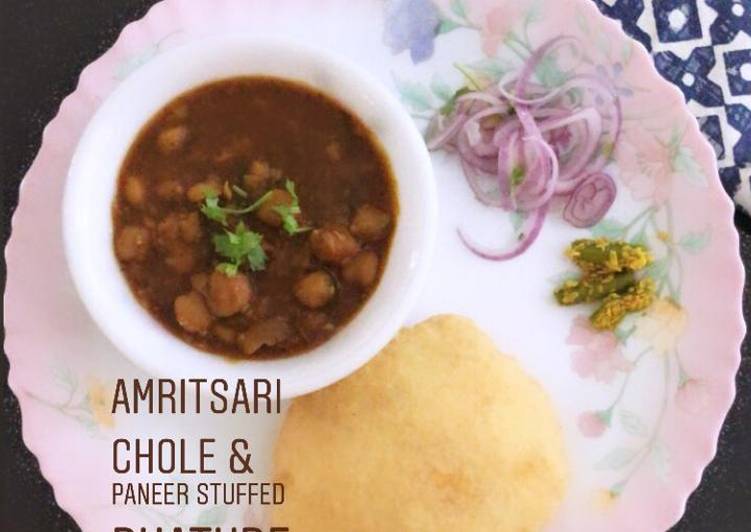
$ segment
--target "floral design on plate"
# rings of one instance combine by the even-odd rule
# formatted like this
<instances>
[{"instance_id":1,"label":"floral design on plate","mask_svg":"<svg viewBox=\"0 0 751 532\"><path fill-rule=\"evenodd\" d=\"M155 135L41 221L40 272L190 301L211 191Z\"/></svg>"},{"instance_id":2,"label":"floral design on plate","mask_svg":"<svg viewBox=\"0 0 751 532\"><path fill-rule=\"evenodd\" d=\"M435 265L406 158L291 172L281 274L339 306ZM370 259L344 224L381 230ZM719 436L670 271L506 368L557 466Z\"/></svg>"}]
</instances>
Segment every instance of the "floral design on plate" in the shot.
<instances>
[{"instance_id":1,"label":"floral design on plate","mask_svg":"<svg viewBox=\"0 0 751 532\"><path fill-rule=\"evenodd\" d=\"M607 169L617 176L620 194L630 195L632 218L607 217L591 229L591 236L623 240L648 246L656 258L646 271L657 285L657 301L646 311L626 319L615 331L595 331L586 315L573 317L566 342L571 346L570 367L579 378L607 386L613 398L603 406L582 411L575 422L583 438L601 438L617 424L629 439L629 445L618 445L591 459L591 468L601 473L597 491L611 507L638 470L649 462L659 478L666 480L670 472L670 452L661 440L662 424L670 403L695 412L707 404L707 387L684 368L679 346L688 320L686 308L681 304L683 284L684 258L701 254L711 244L712 228L707 226L676 234L672 196L676 187L707 188L707 180L691 145L683 141L690 124L679 126L652 108L641 106L649 90L633 75L634 50L630 41L615 43L608 41L581 8L575 11L573 27L565 31L597 45L587 49L578 71L568 74L556 64L553 54L535 70L536 81L553 90L575 74L589 72L608 79L624 104L623 128ZM446 61L439 62L428 83L419 73L410 79L394 72L396 90L424 132L435 116L448 114L460 92L498 83L520 67L550 35L540 32L544 39L534 39L535 27L547 17L542 2L492 2L453 0L446 2L391 2L420 9L422 13L438 13L439 24L431 26L433 39L440 41L447 33L462 30L473 33L477 47L474 58L453 61L450 66L460 74L457 82L447 83ZM661 376L661 397L655 418L628 407L627 392L639 386L639 365L648 357L662 361L648 370ZM521 213L497 211L500 216L509 216L513 232L519 233ZM426 60L425 55L411 57L416 64ZM412 31L424 39L426 31ZM390 31L387 18L386 36Z\"/></svg>"},{"instance_id":2,"label":"floral design on plate","mask_svg":"<svg viewBox=\"0 0 751 532\"><path fill-rule=\"evenodd\" d=\"M243 507L186 506L169 513L157 507L110 506L112 439L119 436L193 438L211 434L220 442L242 435L255 441L258 458L270 456L279 419L206 416L107 415L102 402L118 378L147 378L118 354L95 327L78 300L65 267L49 269L48 264L65 264L59 231L60 205L67 167L80 134L101 101L134 69L179 44L212 35L239 32L270 34L330 49L369 69L381 82L395 88L421 127L466 83L466 74L494 81L518 66L533 46L561 33L574 33L586 43L591 68L612 80L624 102L624 140L612 154L620 194L609 215L591 231L576 230L549 218L536 245L521 257L502 266L481 261L465 250L453 231L460 221L488 228L487 237L522 227L519 215L480 211L451 154L436 153L433 158L441 205L441 222L435 267L411 321L444 311L469 315L546 387L558 406L572 461L572 478L567 498L550 530L664 530L674 523L712 454L721 423L731 402L743 328L740 312L742 275L730 202L716 181L714 156L685 107L682 96L657 75L647 54L631 41L588 0L389 0L294 2L230 0L166 0L155 5L144 19L125 28L114 47L83 71L77 90L62 103L59 115L48 125L40 152L23 183L7 250L6 348L10 361L10 384L20 401L25 442L38 458L60 504L86 532L129 526L209 523L214 526L263 522L264 516ZM631 240L648 239L657 257L651 273L660 288L660 302L645 314L632 317L616 333L600 336L587 328L579 310L558 308L551 297L550 274L566 269L563 249L572 239L592 234L618 235ZM553 62L540 69L549 84L558 83L560 73ZM257 469L260 479L269 473L263 459ZM220 473L217 480L234 481L232 475ZM138 480L167 481L162 475Z\"/></svg>"}]
</instances>

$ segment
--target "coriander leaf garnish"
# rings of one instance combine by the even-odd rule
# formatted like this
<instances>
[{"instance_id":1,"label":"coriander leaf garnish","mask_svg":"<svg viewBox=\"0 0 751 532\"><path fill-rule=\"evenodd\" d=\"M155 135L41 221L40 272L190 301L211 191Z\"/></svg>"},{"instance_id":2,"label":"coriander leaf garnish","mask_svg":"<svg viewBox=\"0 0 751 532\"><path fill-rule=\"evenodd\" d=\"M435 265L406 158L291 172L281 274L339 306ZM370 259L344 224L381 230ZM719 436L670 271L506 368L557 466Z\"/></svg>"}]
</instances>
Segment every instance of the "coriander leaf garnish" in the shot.
<instances>
[{"instance_id":1,"label":"coriander leaf garnish","mask_svg":"<svg viewBox=\"0 0 751 532\"><path fill-rule=\"evenodd\" d=\"M445 116L452 114L455 108L457 99L461 96L472 91L468 86L464 86L457 90L451 97L439 110L440 113Z\"/></svg>"},{"instance_id":2,"label":"coriander leaf garnish","mask_svg":"<svg viewBox=\"0 0 751 532\"><path fill-rule=\"evenodd\" d=\"M227 226L227 212L219 204L219 199L215 192L211 191L212 192L207 191L205 194L204 202L201 206L201 212L209 219L217 222Z\"/></svg>"},{"instance_id":3,"label":"coriander leaf garnish","mask_svg":"<svg viewBox=\"0 0 751 532\"><path fill-rule=\"evenodd\" d=\"M525 169L521 166L515 165L510 173L509 180L512 190L516 188L521 185L524 181L525 177Z\"/></svg>"},{"instance_id":4,"label":"coriander leaf garnish","mask_svg":"<svg viewBox=\"0 0 751 532\"><path fill-rule=\"evenodd\" d=\"M257 271L264 270L266 265L267 257L265 252L262 246L258 245L250 249L246 256L248 262L252 271Z\"/></svg>"},{"instance_id":5,"label":"coriander leaf garnish","mask_svg":"<svg viewBox=\"0 0 751 532\"><path fill-rule=\"evenodd\" d=\"M283 228L288 234L293 235L303 232L309 231L311 227L300 227L296 217L301 211L299 204L299 199L296 193L295 184L292 180L287 179L285 183L285 187L292 199L291 205L278 205L272 209L279 214L282 220L282 224Z\"/></svg>"},{"instance_id":6,"label":"coriander leaf garnish","mask_svg":"<svg viewBox=\"0 0 751 532\"><path fill-rule=\"evenodd\" d=\"M230 277L235 276L238 272L238 264L225 262L217 265L216 270Z\"/></svg>"},{"instance_id":7,"label":"coriander leaf garnish","mask_svg":"<svg viewBox=\"0 0 751 532\"><path fill-rule=\"evenodd\" d=\"M297 203L299 202L299 199L296 193L296 187L295 182L289 179L285 179L285 187L292 197L294 202Z\"/></svg>"},{"instance_id":8,"label":"coriander leaf garnish","mask_svg":"<svg viewBox=\"0 0 751 532\"><path fill-rule=\"evenodd\" d=\"M211 193L207 193L204 202L201 206L201 212L209 219L220 223L227 226L227 215L240 215L249 213L258 209L270 196L271 192L266 193L253 203L245 208L239 209L231 207L223 207L219 205L219 197L212 190Z\"/></svg>"},{"instance_id":9,"label":"coriander leaf garnish","mask_svg":"<svg viewBox=\"0 0 751 532\"><path fill-rule=\"evenodd\" d=\"M232 185L232 190L240 196L244 198L247 198L248 196L247 192L243 189L236 185Z\"/></svg>"},{"instance_id":10,"label":"coriander leaf garnish","mask_svg":"<svg viewBox=\"0 0 751 532\"><path fill-rule=\"evenodd\" d=\"M308 228L300 228L295 215L300 212L297 208L297 212L290 206L281 205L274 207L274 210L281 216L283 229L290 235L294 235Z\"/></svg>"},{"instance_id":11,"label":"coriander leaf garnish","mask_svg":"<svg viewBox=\"0 0 751 532\"><path fill-rule=\"evenodd\" d=\"M240 221L233 231L225 230L225 234L214 235L213 240L215 251L230 261L218 265L218 269L228 275L234 275L243 263L247 262L252 271L264 270L267 258L262 245L263 238L261 234L248 230L244 223Z\"/></svg>"},{"instance_id":12,"label":"coriander leaf garnish","mask_svg":"<svg viewBox=\"0 0 751 532\"><path fill-rule=\"evenodd\" d=\"M252 212L256 210L271 196L272 192L268 191L247 208L240 211L233 213L236 214L243 214Z\"/></svg>"}]
</instances>

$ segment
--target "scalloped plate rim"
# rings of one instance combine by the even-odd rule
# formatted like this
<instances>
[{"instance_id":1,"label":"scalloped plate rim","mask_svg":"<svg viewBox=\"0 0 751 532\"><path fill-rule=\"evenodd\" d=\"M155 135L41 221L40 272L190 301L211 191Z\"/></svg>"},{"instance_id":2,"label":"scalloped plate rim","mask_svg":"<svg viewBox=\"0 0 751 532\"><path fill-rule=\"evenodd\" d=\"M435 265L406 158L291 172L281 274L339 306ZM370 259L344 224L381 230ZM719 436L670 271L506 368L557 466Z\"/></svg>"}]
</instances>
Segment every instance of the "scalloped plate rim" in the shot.
<instances>
[{"instance_id":1,"label":"scalloped plate rim","mask_svg":"<svg viewBox=\"0 0 751 532\"><path fill-rule=\"evenodd\" d=\"M727 400L721 409L721 415L714 419L706 435L708 453L686 467L692 469L691 482L681 485L672 484L671 489L675 503L670 514L670 522L664 524L669 527L680 519L689 496L700 483L703 471L716 453L719 433L735 397L735 376L741 361L740 348L746 332L746 326L742 312L742 296L745 277L745 270L738 251L739 237L737 231L733 231L733 269L727 273L734 278L737 296L733 303L737 311L732 329L735 335L726 342L733 347L732 372L727 373ZM4 346L9 362L8 386L17 397L22 416L22 433L23 441L38 460L41 472L51 485L57 502L83 528L88 519L86 510L65 494L60 488L61 481L52 473L49 458L40 452L41 442L31 439L29 425L40 420L32 418L26 407L29 396L14 370L13 353L22 351L22 347L16 345L16 333L7 326ZM86 96L86 82L92 72L104 57L118 52L123 45L123 35L142 25L148 26L155 18L157 10L170 9L177 11L183 8L181 0L164 0L151 6L145 15L125 26L112 46L83 69L78 79L75 90L63 99L57 112L43 130L40 148L26 174L30 173L38 163L45 146L51 144L51 132L57 124L64 123L69 107ZM11 218L11 233L5 248L6 267L17 260L15 255L19 252L14 230L19 222L19 211L24 199L29 193L25 176L19 186L18 205ZM715 198L715 203L723 203L724 215L732 228L733 202L722 189L719 179L711 179L709 191ZM580 0L582 7L600 18L624 39L630 39L615 21L601 14L594 4L587 0ZM14 311L9 305L9 290L12 273L8 267L4 297L5 323L14 321ZM705 151L711 152L712 148L704 138L695 120L691 119L688 134L701 139ZM662 78L654 71L662 85L670 88L674 97L684 98L678 88ZM640 43L633 47L637 54L648 57L648 53ZM718 172L717 162L712 151L711 164L714 175Z\"/></svg>"}]
</instances>

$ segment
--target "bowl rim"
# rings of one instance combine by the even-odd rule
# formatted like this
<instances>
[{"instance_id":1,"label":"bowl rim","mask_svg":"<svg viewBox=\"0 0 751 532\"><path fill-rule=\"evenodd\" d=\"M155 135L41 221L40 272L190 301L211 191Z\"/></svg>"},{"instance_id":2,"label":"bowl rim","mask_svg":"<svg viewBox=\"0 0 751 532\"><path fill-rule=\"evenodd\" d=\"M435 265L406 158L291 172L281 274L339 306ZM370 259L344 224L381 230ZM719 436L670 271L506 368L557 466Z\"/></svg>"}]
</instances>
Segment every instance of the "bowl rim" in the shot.
<instances>
[{"instance_id":1,"label":"bowl rim","mask_svg":"<svg viewBox=\"0 0 751 532\"><path fill-rule=\"evenodd\" d=\"M86 126L71 159L64 190L62 216L65 255L78 294L95 323L116 348L135 364L153 375L164 378L195 377L195 373L212 378L253 378L280 379L282 399L305 394L333 383L362 366L393 338L416 301L426 277L436 238L438 200L430 158L421 135L400 102L379 80L357 65L329 51L287 39L243 34L229 34L203 38L165 52L129 76L104 101ZM101 156L94 148L103 138L119 104L144 92L146 81L188 56L192 59L175 77L182 79L207 67L194 59L234 53L244 51L256 61L262 52L279 57L303 59L324 73L323 79L334 73L363 89L369 104L378 108L379 119L389 123L399 142L399 149L417 172L409 174L420 195L420 202L410 198L409 210L404 209L405 199L402 190L405 178L395 162L395 150L384 141L382 132L371 127L392 167L399 205L399 218L379 284L362 308L331 338L311 350L285 358L261 360L238 360L197 349L172 333L139 304L129 287L125 297L121 285L127 286L114 254L112 234L111 198L107 202L107 226L110 235L109 254L118 266L117 273L94 270L85 264L89 232L94 225L78 209L80 198L85 195L86 166ZM410 256L401 258L407 265L406 284L393 294L384 308L366 315L365 311L381 291L387 274L392 276L398 252L395 243L401 227L406 227L420 236ZM259 70L248 69L247 73L207 78L198 83L185 83L177 93L158 102L156 110L143 116L135 132L136 136L153 116L177 97L208 83L244 75L279 77L306 84L292 75L275 76ZM361 113L319 84L306 83L331 98L367 123ZM118 155L117 170L105 180L113 186L117 182L123 161L133 141L133 136ZM313 355L327 363L316 369L300 362ZM382 323L377 327L370 327L377 312ZM168 352L153 354L155 347L169 347ZM114 295L107 291L113 283L120 288ZM346 340L333 341L349 331ZM351 333L356 323L359 334ZM153 327L143 329L147 320Z\"/></svg>"}]
</instances>

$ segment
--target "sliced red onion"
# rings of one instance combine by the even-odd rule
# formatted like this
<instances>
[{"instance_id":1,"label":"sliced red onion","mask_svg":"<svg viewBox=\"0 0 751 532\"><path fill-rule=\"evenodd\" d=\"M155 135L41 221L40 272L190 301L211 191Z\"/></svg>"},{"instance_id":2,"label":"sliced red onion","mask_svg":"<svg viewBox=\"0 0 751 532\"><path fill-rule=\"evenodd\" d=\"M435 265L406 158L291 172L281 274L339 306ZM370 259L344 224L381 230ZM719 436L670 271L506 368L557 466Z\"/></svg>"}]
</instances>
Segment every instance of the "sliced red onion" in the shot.
<instances>
[{"instance_id":1,"label":"sliced red onion","mask_svg":"<svg viewBox=\"0 0 751 532\"><path fill-rule=\"evenodd\" d=\"M617 190L614 180L607 174L600 172L586 177L573 192L563 210L563 218L575 227L582 228L591 227L600 221L611 207L615 199Z\"/></svg>"},{"instance_id":2,"label":"sliced red onion","mask_svg":"<svg viewBox=\"0 0 751 532\"><path fill-rule=\"evenodd\" d=\"M456 145L462 158L473 166L489 174L496 174L498 170L496 156L484 157L476 153L476 152L472 147L465 132L461 132L456 139Z\"/></svg>"},{"instance_id":3,"label":"sliced red onion","mask_svg":"<svg viewBox=\"0 0 751 532\"><path fill-rule=\"evenodd\" d=\"M588 107L575 112L553 118L549 118L538 123L538 126L541 132L544 132L563 127L568 126L576 122L581 121L588 123L591 121L601 121L601 117L594 108Z\"/></svg>"},{"instance_id":4,"label":"sliced red onion","mask_svg":"<svg viewBox=\"0 0 751 532\"><path fill-rule=\"evenodd\" d=\"M497 177L502 207L507 210L517 210L517 206L514 191L514 187L511 182L513 171L518 167L523 169L523 165L522 142L520 136L520 132L518 127L504 133L503 141L499 146L497 162Z\"/></svg>"},{"instance_id":5,"label":"sliced red onion","mask_svg":"<svg viewBox=\"0 0 751 532\"><path fill-rule=\"evenodd\" d=\"M558 180L558 160L554 151L550 145L540 136L524 139L537 146L538 156L537 163L534 167L539 173L536 178L528 174L525 176L525 180L519 188L516 195L517 203L520 208L525 211L530 211L538 208L548 203L554 194ZM525 188L528 179L533 184L536 180L537 187ZM530 194L525 194L525 190L529 190Z\"/></svg>"},{"instance_id":6,"label":"sliced red onion","mask_svg":"<svg viewBox=\"0 0 751 532\"><path fill-rule=\"evenodd\" d=\"M524 253L534 242L540 234L548 209L549 204L545 204L532 214L529 227L515 246L508 250L492 250L481 246L465 235L461 229L457 230L459 237L467 248L475 254L486 259L496 261L504 261L512 259Z\"/></svg>"},{"instance_id":7,"label":"sliced red onion","mask_svg":"<svg viewBox=\"0 0 751 532\"><path fill-rule=\"evenodd\" d=\"M540 125L541 132L567 125L577 120L584 120L587 132L585 138L581 139L583 143L563 167L556 192L560 194L571 192L577 185L583 176L583 171L585 167L593 158L598 148L598 144L602 131L601 118L593 108L588 108L571 115L566 119L559 120L552 124Z\"/></svg>"},{"instance_id":8,"label":"sliced red onion","mask_svg":"<svg viewBox=\"0 0 751 532\"><path fill-rule=\"evenodd\" d=\"M512 92L504 86L510 83L502 79L498 84L499 91L503 97L512 103L518 105L524 105L533 107L537 107L554 100L562 95L575 88L581 88L580 78L577 76L571 78L559 86L551 90L546 90L542 87L535 87L535 91L541 95L530 98L524 98ZM529 93L529 84L527 85Z\"/></svg>"},{"instance_id":9,"label":"sliced red onion","mask_svg":"<svg viewBox=\"0 0 751 532\"><path fill-rule=\"evenodd\" d=\"M521 126L517 120L508 119L497 127L496 128L493 137L493 142L499 149L515 133L521 132Z\"/></svg>"},{"instance_id":10,"label":"sliced red onion","mask_svg":"<svg viewBox=\"0 0 751 532\"><path fill-rule=\"evenodd\" d=\"M563 35L551 39L535 50L526 61L518 77L516 89L516 95L523 99L526 95L527 85L530 81L535 69L543 58L548 54L552 52L556 49L569 42L576 43L576 38L568 35Z\"/></svg>"},{"instance_id":11,"label":"sliced red onion","mask_svg":"<svg viewBox=\"0 0 751 532\"><path fill-rule=\"evenodd\" d=\"M474 148L477 144L481 142L481 135L480 126L479 122L472 117L468 119L463 128L463 132L466 136L470 146Z\"/></svg>"},{"instance_id":12,"label":"sliced red onion","mask_svg":"<svg viewBox=\"0 0 751 532\"><path fill-rule=\"evenodd\" d=\"M456 99L457 103L471 102L478 101L489 104L495 107L500 107L504 109L504 112L509 110L510 108L508 103L497 96L483 92L475 91L464 94Z\"/></svg>"},{"instance_id":13,"label":"sliced red onion","mask_svg":"<svg viewBox=\"0 0 751 532\"><path fill-rule=\"evenodd\" d=\"M476 149L479 155L484 156L495 155L497 149L492 145L493 129L487 129L482 127L481 121L486 118L493 117L500 117L508 110L502 106L492 106L475 113L468 117L463 130L467 134L470 145L476 148L480 144L484 143L491 150L487 153L483 153Z\"/></svg>"},{"instance_id":14,"label":"sliced red onion","mask_svg":"<svg viewBox=\"0 0 751 532\"><path fill-rule=\"evenodd\" d=\"M456 134L461 130L467 120L467 116L461 114L457 114L444 121L448 123L441 124L439 120L438 130L427 143L428 150L437 150L441 148L451 141Z\"/></svg>"},{"instance_id":15,"label":"sliced red onion","mask_svg":"<svg viewBox=\"0 0 751 532\"><path fill-rule=\"evenodd\" d=\"M616 190L612 177L601 172L609 160L609 147L618 141L622 126L621 101L611 81L597 75L566 72L566 80L557 87L546 87L533 78L540 63L548 55L565 46L573 45L577 60L582 61L581 49L573 36L561 36L549 40L533 52L516 74L507 76L482 90L470 91L458 97L450 117L439 117L428 144L429 149L457 150L467 182L480 202L488 206L527 213L531 228L513 249L500 251L488 250L476 245L460 231L461 240L478 255L494 260L508 260L524 252L537 237L554 195L568 198L562 216L575 227L589 227L601 219L614 202Z\"/></svg>"},{"instance_id":16,"label":"sliced red onion","mask_svg":"<svg viewBox=\"0 0 751 532\"><path fill-rule=\"evenodd\" d=\"M465 161L461 160L463 171L469 185L478 200L483 204L491 207L506 208L499 191L497 181L494 176L483 173Z\"/></svg>"}]
</instances>

